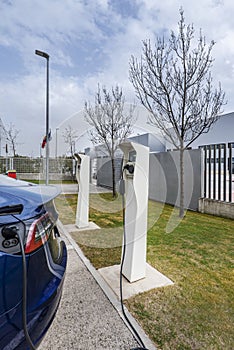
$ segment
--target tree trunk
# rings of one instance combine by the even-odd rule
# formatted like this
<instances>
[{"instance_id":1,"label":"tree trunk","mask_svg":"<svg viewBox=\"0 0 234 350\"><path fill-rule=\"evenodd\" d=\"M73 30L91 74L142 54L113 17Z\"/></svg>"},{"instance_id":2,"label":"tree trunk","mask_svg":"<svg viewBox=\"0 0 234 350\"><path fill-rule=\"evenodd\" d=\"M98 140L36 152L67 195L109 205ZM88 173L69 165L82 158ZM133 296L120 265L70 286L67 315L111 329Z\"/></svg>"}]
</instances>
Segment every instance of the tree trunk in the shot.
<instances>
[{"instance_id":1,"label":"tree trunk","mask_svg":"<svg viewBox=\"0 0 234 350\"><path fill-rule=\"evenodd\" d=\"M185 146L181 145L180 152L180 206L179 217L182 218L184 217L184 147Z\"/></svg>"},{"instance_id":2,"label":"tree trunk","mask_svg":"<svg viewBox=\"0 0 234 350\"><path fill-rule=\"evenodd\" d=\"M13 152L13 157L16 157L16 149L14 143L12 144Z\"/></svg>"},{"instance_id":3,"label":"tree trunk","mask_svg":"<svg viewBox=\"0 0 234 350\"><path fill-rule=\"evenodd\" d=\"M116 188L115 173L115 161L114 157L111 158L112 168L112 190L113 198L116 197Z\"/></svg>"}]
</instances>

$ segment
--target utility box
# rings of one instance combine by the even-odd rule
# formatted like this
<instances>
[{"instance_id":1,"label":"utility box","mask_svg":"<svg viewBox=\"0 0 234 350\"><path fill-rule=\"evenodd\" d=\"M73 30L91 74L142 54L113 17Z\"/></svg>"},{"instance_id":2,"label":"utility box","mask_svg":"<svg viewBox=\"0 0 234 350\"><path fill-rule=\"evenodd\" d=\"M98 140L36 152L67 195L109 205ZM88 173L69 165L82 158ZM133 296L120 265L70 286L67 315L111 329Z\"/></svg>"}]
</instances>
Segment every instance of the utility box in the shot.
<instances>
[{"instance_id":1,"label":"utility box","mask_svg":"<svg viewBox=\"0 0 234 350\"><path fill-rule=\"evenodd\" d=\"M148 182L149 170L149 148L145 146L132 142L120 143L120 147L124 154L123 167L123 178L125 182L125 234L126 232L125 258L123 266L123 274L129 282L134 282L146 277L146 254L147 232L148 197Z\"/></svg>"},{"instance_id":2,"label":"utility box","mask_svg":"<svg viewBox=\"0 0 234 350\"><path fill-rule=\"evenodd\" d=\"M16 170L8 170L6 173L8 177L15 178L16 180L17 176Z\"/></svg>"},{"instance_id":3,"label":"utility box","mask_svg":"<svg viewBox=\"0 0 234 350\"><path fill-rule=\"evenodd\" d=\"M90 157L86 155L80 154L75 154L74 156L76 160L76 177L78 184L78 196L76 216L76 223L75 223L78 228L85 228L89 226L89 190L90 168Z\"/></svg>"}]
</instances>

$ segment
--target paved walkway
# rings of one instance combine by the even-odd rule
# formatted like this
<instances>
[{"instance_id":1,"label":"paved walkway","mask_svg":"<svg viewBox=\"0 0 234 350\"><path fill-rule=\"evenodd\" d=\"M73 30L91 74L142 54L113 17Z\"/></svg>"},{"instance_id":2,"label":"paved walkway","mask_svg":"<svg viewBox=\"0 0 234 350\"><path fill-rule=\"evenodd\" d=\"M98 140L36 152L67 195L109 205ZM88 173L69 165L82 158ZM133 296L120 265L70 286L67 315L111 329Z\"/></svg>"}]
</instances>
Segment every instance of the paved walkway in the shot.
<instances>
[{"instance_id":1,"label":"paved walkway","mask_svg":"<svg viewBox=\"0 0 234 350\"><path fill-rule=\"evenodd\" d=\"M121 316L121 306L115 295L97 271L85 257L80 249L63 226L61 225L68 248L68 265L61 302L56 316L51 326L38 350L70 350L74 349L79 350L100 350L109 349L129 350L135 347L139 346L131 332ZM134 318L126 311L145 344L149 350L155 350L154 346L136 322Z\"/></svg>"},{"instance_id":2,"label":"paved walkway","mask_svg":"<svg viewBox=\"0 0 234 350\"><path fill-rule=\"evenodd\" d=\"M74 193L78 193L78 184L64 184L62 183L58 185L54 185L63 193L69 193L67 194ZM110 192L110 189L105 188L97 186L93 184L90 184L90 193L101 193Z\"/></svg>"}]
</instances>

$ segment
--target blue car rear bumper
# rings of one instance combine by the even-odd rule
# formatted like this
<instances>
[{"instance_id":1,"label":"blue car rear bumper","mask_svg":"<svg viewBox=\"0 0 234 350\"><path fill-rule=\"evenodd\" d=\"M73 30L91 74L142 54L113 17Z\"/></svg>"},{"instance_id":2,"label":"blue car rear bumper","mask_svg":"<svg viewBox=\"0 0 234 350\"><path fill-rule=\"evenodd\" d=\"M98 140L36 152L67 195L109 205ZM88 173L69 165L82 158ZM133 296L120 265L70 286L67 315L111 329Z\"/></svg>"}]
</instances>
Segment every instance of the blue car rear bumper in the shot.
<instances>
[{"instance_id":1,"label":"blue car rear bumper","mask_svg":"<svg viewBox=\"0 0 234 350\"><path fill-rule=\"evenodd\" d=\"M51 256L48 242L35 252L31 254L27 255L28 279L27 283L28 287L27 292L27 318L28 330L33 343L38 346L51 323L57 310L61 297L67 261L67 251L64 242L60 243L61 249L60 260L55 263ZM0 312L0 350L27 349L22 323L22 266L21 261L22 257L19 255L9 255L0 252L0 303L1 307Z\"/></svg>"}]
</instances>

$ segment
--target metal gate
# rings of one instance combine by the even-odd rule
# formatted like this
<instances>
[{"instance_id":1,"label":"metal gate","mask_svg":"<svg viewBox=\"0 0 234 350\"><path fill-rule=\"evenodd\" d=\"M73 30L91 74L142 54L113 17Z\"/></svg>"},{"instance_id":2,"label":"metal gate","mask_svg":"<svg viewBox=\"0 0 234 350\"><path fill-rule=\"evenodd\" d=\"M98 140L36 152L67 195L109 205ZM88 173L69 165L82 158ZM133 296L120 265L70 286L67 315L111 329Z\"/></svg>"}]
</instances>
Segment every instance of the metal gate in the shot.
<instances>
[{"instance_id":1,"label":"metal gate","mask_svg":"<svg viewBox=\"0 0 234 350\"><path fill-rule=\"evenodd\" d=\"M216 200L221 201L230 202L234 202L234 152L233 150L234 146L234 142L229 143L225 143L205 145L200 146L204 151L204 181L203 198L207 198Z\"/></svg>"}]
</instances>

